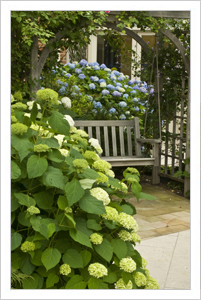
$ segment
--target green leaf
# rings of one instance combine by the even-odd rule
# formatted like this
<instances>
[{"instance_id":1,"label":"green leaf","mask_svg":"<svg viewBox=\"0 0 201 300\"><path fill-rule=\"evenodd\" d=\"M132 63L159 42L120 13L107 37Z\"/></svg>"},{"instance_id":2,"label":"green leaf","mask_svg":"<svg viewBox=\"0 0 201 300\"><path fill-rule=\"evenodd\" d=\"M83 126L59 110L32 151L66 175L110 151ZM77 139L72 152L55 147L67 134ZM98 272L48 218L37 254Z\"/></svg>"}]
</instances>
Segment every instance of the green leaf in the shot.
<instances>
[{"instance_id":1,"label":"green leaf","mask_svg":"<svg viewBox=\"0 0 201 300\"><path fill-rule=\"evenodd\" d=\"M40 179L41 182L46 186L51 186L56 187L63 190L65 185L64 182L64 178L63 174L61 170L53 167L49 165L47 169Z\"/></svg>"},{"instance_id":2,"label":"green leaf","mask_svg":"<svg viewBox=\"0 0 201 300\"><path fill-rule=\"evenodd\" d=\"M19 136L15 135L11 135L11 144L18 152L20 159L20 163L29 153L31 151L29 150L33 148L33 144L26 138L28 137Z\"/></svg>"},{"instance_id":3,"label":"green leaf","mask_svg":"<svg viewBox=\"0 0 201 300\"><path fill-rule=\"evenodd\" d=\"M89 179L96 179L101 176L94 170L92 169L86 169L84 173L80 174L82 175L82 177Z\"/></svg>"},{"instance_id":4,"label":"green leaf","mask_svg":"<svg viewBox=\"0 0 201 300\"><path fill-rule=\"evenodd\" d=\"M91 189L93 185L93 183L97 180L89 179L83 179L78 181L80 182L82 188L85 190L86 189Z\"/></svg>"},{"instance_id":5,"label":"green leaf","mask_svg":"<svg viewBox=\"0 0 201 300\"><path fill-rule=\"evenodd\" d=\"M21 174L21 170L16 163L12 160L11 163L11 179L15 179L19 178Z\"/></svg>"},{"instance_id":6,"label":"green leaf","mask_svg":"<svg viewBox=\"0 0 201 300\"><path fill-rule=\"evenodd\" d=\"M28 278L25 280L23 280L23 289L37 289L39 281L39 275L37 273L33 273L35 274L32 274L30 278Z\"/></svg>"},{"instance_id":7,"label":"green leaf","mask_svg":"<svg viewBox=\"0 0 201 300\"><path fill-rule=\"evenodd\" d=\"M72 229L70 229L69 231L70 233L70 237L71 235L72 239L79 243L88 247L92 248L92 246L88 236L84 233L78 230Z\"/></svg>"},{"instance_id":8,"label":"green leaf","mask_svg":"<svg viewBox=\"0 0 201 300\"><path fill-rule=\"evenodd\" d=\"M41 261L42 251L40 250L35 250L34 253L34 257L32 258L30 258L31 263L36 266L43 266L43 263Z\"/></svg>"},{"instance_id":9,"label":"green leaf","mask_svg":"<svg viewBox=\"0 0 201 300\"><path fill-rule=\"evenodd\" d=\"M92 230L98 231L102 229L101 225L96 222L96 220L92 219L88 219L87 222L87 227L90 229L94 229Z\"/></svg>"},{"instance_id":10,"label":"green leaf","mask_svg":"<svg viewBox=\"0 0 201 300\"><path fill-rule=\"evenodd\" d=\"M68 238L64 238L60 239L57 239L54 245L54 247L58 249L61 253L65 253L70 247L71 249L72 244L69 240L69 238L67 239Z\"/></svg>"},{"instance_id":11,"label":"green leaf","mask_svg":"<svg viewBox=\"0 0 201 300\"><path fill-rule=\"evenodd\" d=\"M45 171L47 170L48 164L47 160L43 157L39 157L38 155L31 155L28 159L27 164L27 168L28 178L30 179L42 176Z\"/></svg>"},{"instance_id":12,"label":"green leaf","mask_svg":"<svg viewBox=\"0 0 201 300\"><path fill-rule=\"evenodd\" d=\"M136 255L136 250L134 250L133 245L132 246L131 242L127 241L125 242L127 246L127 256L128 256L132 257Z\"/></svg>"},{"instance_id":13,"label":"green leaf","mask_svg":"<svg viewBox=\"0 0 201 300\"><path fill-rule=\"evenodd\" d=\"M132 275L130 273L126 272L122 272L121 275L126 285L129 281L130 280L131 280Z\"/></svg>"},{"instance_id":14,"label":"green leaf","mask_svg":"<svg viewBox=\"0 0 201 300\"><path fill-rule=\"evenodd\" d=\"M157 198L148 194L140 192L139 197L141 199L152 200L156 200Z\"/></svg>"},{"instance_id":15,"label":"green leaf","mask_svg":"<svg viewBox=\"0 0 201 300\"><path fill-rule=\"evenodd\" d=\"M130 215L133 215L133 210L129 205L125 204L123 205L121 205L121 206L123 210L123 212L124 212Z\"/></svg>"},{"instance_id":16,"label":"green leaf","mask_svg":"<svg viewBox=\"0 0 201 300\"><path fill-rule=\"evenodd\" d=\"M119 239L112 239L111 244L113 248L114 253L116 254L119 259L121 259L125 257L126 257L127 251L127 246L125 242L123 240Z\"/></svg>"},{"instance_id":17,"label":"green leaf","mask_svg":"<svg viewBox=\"0 0 201 300\"><path fill-rule=\"evenodd\" d=\"M12 251L17 248L21 245L22 237L19 233L15 232L11 232L11 251Z\"/></svg>"},{"instance_id":18,"label":"green leaf","mask_svg":"<svg viewBox=\"0 0 201 300\"><path fill-rule=\"evenodd\" d=\"M76 227L77 230L81 231L87 235L89 238L90 236L93 232L93 231L87 228L87 221L84 219L79 217L75 217Z\"/></svg>"},{"instance_id":19,"label":"green leaf","mask_svg":"<svg viewBox=\"0 0 201 300\"><path fill-rule=\"evenodd\" d=\"M39 137L36 143L36 145L39 144L44 144L50 147L51 148L59 148L59 144L57 139L53 137L49 138L41 138ZM57 149L53 149L53 150L58 151ZM49 155L52 152L48 152ZM54 151L53 152L54 154Z\"/></svg>"},{"instance_id":20,"label":"green leaf","mask_svg":"<svg viewBox=\"0 0 201 300\"><path fill-rule=\"evenodd\" d=\"M65 208L69 206L68 203L67 198L64 196L62 196L60 195L57 201L57 206L58 204L59 209L64 210L65 210Z\"/></svg>"},{"instance_id":21,"label":"green leaf","mask_svg":"<svg viewBox=\"0 0 201 300\"><path fill-rule=\"evenodd\" d=\"M19 203L22 205L24 205L28 207L33 206L35 206L36 203L35 200L26 194L20 193L16 193L14 194L16 198L17 198Z\"/></svg>"},{"instance_id":22,"label":"green leaf","mask_svg":"<svg viewBox=\"0 0 201 300\"><path fill-rule=\"evenodd\" d=\"M83 263L83 259L81 255L77 250L73 249L68 249L63 256L62 259L65 264L69 264L71 266L69 267L76 268L82 268L84 267Z\"/></svg>"},{"instance_id":23,"label":"green leaf","mask_svg":"<svg viewBox=\"0 0 201 300\"><path fill-rule=\"evenodd\" d=\"M91 259L92 254L90 252L86 250L82 250L80 253L81 257L82 255L83 263L83 267L87 266Z\"/></svg>"},{"instance_id":24,"label":"green leaf","mask_svg":"<svg viewBox=\"0 0 201 300\"><path fill-rule=\"evenodd\" d=\"M91 277L88 282L88 288L91 289L107 289L109 288L107 284L103 282L103 280Z\"/></svg>"},{"instance_id":25,"label":"green leaf","mask_svg":"<svg viewBox=\"0 0 201 300\"><path fill-rule=\"evenodd\" d=\"M125 178L127 181L129 177L130 178L133 178L137 180L138 183L140 181L139 176L138 176L135 174L126 173Z\"/></svg>"},{"instance_id":26,"label":"green leaf","mask_svg":"<svg viewBox=\"0 0 201 300\"><path fill-rule=\"evenodd\" d=\"M18 222L22 225L28 227L30 226L30 215L29 217L28 212L20 212L17 219L18 219Z\"/></svg>"},{"instance_id":27,"label":"green leaf","mask_svg":"<svg viewBox=\"0 0 201 300\"><path fill-rule=\"evenodd\" d=\"M55 224L54 223L50 223L47 225L48 231L48 237L51 237L52 235L56 230Z\"/></svg>"},{"instance_id":28,"label":"green leaf","mask_svg":"<svg viewBox=\"0 0 201 300\"><path fill-rule=\"evenodd\" d=\"M59 134L69 135L70 126L67 120L64 119L64 115L56 111L53 111L51 117L49 117L48 121L52 129L56 130Z\"/></svg>"},{"instance_id":29,"label":"green leaf","mask_svg":"<svg viewBox=\"0 0 201 300\"><path fill-rule=\"evenodd\" d=\"M131 189L134 195L137 199L138 202L140 195L140 193L142 189L141 185L137 182L133 183L132 182Z\"/></svg>"},{"instance_id":30,"label":"green leaf","mask_svg":"<svg viewBox=\"0 0 201 300\"><path fill-rule=\"evenodd\" d=\"M16 210L20 207L20 205L17 198L13 195L15 194L11 195L11 212L12 212Z\"/></svg>"},{"instance_id":31,"label":"green leaf","mask_svg":"<svg viewBox=\"0 0 201 300\"><path fill-rule=\"evenodd\" d=\"M98 245L93 245L96 252L103 258L107 261L110 262L111 258L112 260L113 252L113 248L108 240L104 238L102 243Z\"/></svg>"},{"instance_id":32,"label":"green leaf","mask_svg":"<svg viewBox=\"0 0 201 300\"><path fill-rule=\"evenodd\" d=\"M117 281L117 277L116 273L113 272L109 272L108 275L103 277L103 280L104 282L113 283Z\"/></svg>"},{"instance_id":33,"label":"green leaf","mask_svg":"<svg viewBox=\"0 0 201 300\"><path fill-rule=\"evenodd\" d=\"M52 268L56 266L59 262L61 258L61 254L57 249L53 248L48 248L42 253L41 260L47 271Z\"/></svg>"},{"instance_id":34,"label":"green leaf","mask_svg":"<svg viewBox=\"0 0 201 300\"><path fill-rule=\"evenodd\" d=\"M50 287L54 286L54 284L59 282L59 277L54 273L50 273L47 278L46 283L46 288L50 288Z\"/></svg>"},{"instance_id":35,"label":"green leaf","mask_svg":"<svg viewBox=\"0 0 201 300\"><path fill-rule=\"evenodd\" d=\"M19 267L19 262L20 258L19 254L14 252L15 253L11 253L11 265L14 269L18 270L16 269L19 269L20 265Z\"/></svg>"},{"instance_id":36,"label":"green leaf","mask_svg":"<svg viewBox=\"0 0 201 300\"><path fill-rule=\"evenodd\" d=\"M44 224L42 218L40 216L36 216L34 215L30 218L30 222L34 230L38 232L43 235L46 239L49 239L48 232L48 228L46 224Z\"/></svg>"},{"instance_id":37,"label":"green leaf","mask_svg":"<svg viewBox=\"0 0 201 300\"><path fill-rule=\"evenodd\" d=\"M65 287L65 289L85 289L87 284L87 283L83 281L83 277L79 275L75 275L70 279Z\"/></svg>"},{"instance_id":38,"label":"green leaf","mask_svg":"<svg viewBox=\"0 0 201 300\"><path fill-rule=\"evenodd\" d=\"M84 190L81 186L81 185L77 179L73 179L70 183L69 181L65 186L65 189L66 195L68 202L69 206L73 206L72 205L80 200L84 194Z\"/></svg>"},{"instance_id":39,"label":"green leaf","mask_svg":"<svg viewBox=\"0 0 201 300\"><path fill-rule=\"evenodd\" d=\"M94 197L91 195L89 191L86 191L84 196L83 196L79 202L80 208L85 211L89 213L96 214L101 215L99 214L104 214L106 213L105 208L102 201L98 200Z\"/></svg>"},{"instance_id":40,"label":"green leaf","mask_svg":"<svg viewBox=\"0 0 201 300\"><path fill-rule=\"evenodd\" d=\"M21 256L19 264L20 264L20 269L24 274L31 275L36 267L36 266L33 265L30 261L30 257L28 253L24 254Z\"/></svg>"},{"instance_id":41,"label":"green leaf","mask_svg":"<svg viewBox=\"0 0 201 300\"><path fill-rule=\"evenodd\" d=\"M36 119L38 112L38 110L36 102L34 100L33 106L31 112L30 120L34 123Z\"/></svg>"},{"instance_id":42,"label":"green leaf","mask_svg":"<svg viewBox=\"0 0 201 300\"><path fill-rule=\"evenodd\" d=\"M56 162L60 162L64 161L64 157L62 156L60 151L56 149L52 149L52 151L50 152L48 152L47 157L49 160Z\"/></svg>"},{"instance_id":43,"label":"green leaf","mask_svg":"<svg viewBox=\"0 0 201 300\"><path fill-rule=\"evenodd\" d=\"M118 179L116 179L112 177L108 176L109 181L108 182L108 183L118 189L121 189L122 187Z\"/></svg>"},{"instance_id":44,"label":"green leaf","mask_svg":"<svg viewBox=\"0 0 201 300\"><path fill-rule=\"evenodd\" d=\"M53 204L53 198L52 194L51 194L47 191L43 191L41 192L33 195L33 196L36 202L36 204L40 207L38 208L45 209L51 209Z\"/></svg>"},{"instance_id":45,"label":"green leaf","mask_svg":"<svg viewBox=\"0 0 201 300\"><path fill-rule=\"evenodd\" d=\"M73 217L67 214L64 215L66 216L68 220L67 221L70 227L72 228L76 228L76 223L73 218Z\"/></svg>"}]
</instances>

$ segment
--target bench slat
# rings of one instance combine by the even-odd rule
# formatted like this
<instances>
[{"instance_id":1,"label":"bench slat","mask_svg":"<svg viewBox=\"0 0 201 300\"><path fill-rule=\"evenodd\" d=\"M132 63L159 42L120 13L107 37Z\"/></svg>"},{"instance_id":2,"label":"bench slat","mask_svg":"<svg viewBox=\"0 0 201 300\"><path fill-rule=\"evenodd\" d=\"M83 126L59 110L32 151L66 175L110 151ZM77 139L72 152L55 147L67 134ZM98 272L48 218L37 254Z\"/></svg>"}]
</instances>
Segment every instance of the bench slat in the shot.
<instances>
[{"instance_id":1,"label":"bench slat","mask_svg":"<svg viewBox=\"0 0 201 300\"><path fill-rule=\"evenodd\" d=\"M92 138L92 127L90 125L88 128L88 133L90 138Z\"/></svg>"},{"instance_id":2,"label":"bench slat","mask_svg":"<svg viewBox=\"0 0 201 300\"><path fill-rule=\"evenodd\" d=\"M75 120L75 126L86 126L84 127L92 126L96 127L97 126L101 127L100 126L104 127L107 123L107 126L134 126L134 122L136 117L132 120Z\"/></svg>"},{"instance_id":3,"label":"bench slat","mask_svg":"<svg viewBox=\"0 0 201 300\"><path fill-rule=\"evenodd\" d=\"M120 142L120 146L121 156L125 156L125 153L124 140L123 127L121 126L120 125L119 130Z\"/></svg>"},{"instance_id":4,"label":"bench slat","mask_svg":"<svg viewBox=\"0 0 201 300\"><path fill-rule=\"evenodd\" d=\"M105 150L105 156L108 157L109 155L109 146L108 131L108 127L104 126L104 136Z\"/></svg>"},{"instance_id":5,"label":"bench slat","mask_svg":"<svg viewBox=\"0 0 201 300\"><path fill-rule=\"evenodd\" d=\"M128 148L128 155L131 156L132 156L132 147L131 132L131 128L129 125L127 128L127 134Z\"/></svg>"},{"instance_id":6,"label":"bench slat","mask_svg":"<svg viewBox=\"0 0 201 300\"><path fill-rule=\"evenodd\" d=\"M100 127L97 126L96 129L96 140L97 138L101 147L101 142L100 131Z\"/></svg>"},{"instance_id":7,"label":"bench slat","mask_svg":"<svg viewBox=\"0 0 201 300\"><path fill-rule=\"evenodd\" d=\"M135 144L135 155L139 157L141 156L141 146L137 141L138 138L140 138L140 134L139 123L139 119L140 118L136 117L134 119L135 124L134 128Z\"/></svg>"},{"instance_id":8,"label":"bench slat","mask_svg":"<svg viewBox=\"0 0 201 300\"><path fill-rule=\"evenodd\" d=\"M117 156L117 148L116 137L116 133L115 126L110 127L112 128L112 140L113 152L113 156Z\"/></svg>"}]
</instances>

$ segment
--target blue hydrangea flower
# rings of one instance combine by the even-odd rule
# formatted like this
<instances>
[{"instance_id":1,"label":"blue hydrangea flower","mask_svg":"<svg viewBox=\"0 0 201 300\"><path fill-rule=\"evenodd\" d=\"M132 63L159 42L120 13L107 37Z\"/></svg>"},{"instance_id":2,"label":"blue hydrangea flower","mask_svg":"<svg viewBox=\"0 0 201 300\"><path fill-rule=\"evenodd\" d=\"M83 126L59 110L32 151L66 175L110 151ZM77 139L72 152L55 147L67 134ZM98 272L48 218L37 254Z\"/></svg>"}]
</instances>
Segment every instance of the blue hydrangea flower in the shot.
<instances>
[{"instance_id":1,"label":"blue hydrangea flower","mask_svg":"<svg viewBox=\"0 0 201 300\"><path fill-rule=\"evenodd\" d=\"M109 94L109 91L106 89L102 90L101 92L104 96Z\"/></svg>"},{"instance_id":2,"label":"blue hydrangea flower","mask_svg":"<svg viewBox=\"0 0 201 300\"><path fill-rule=\"evenodd\" d=\"M91 90L96 88L95 84L94 83L90 83L92 84L89 84L89 87Z\"/></svg>"},{"instance_id":3,"label":"blue hydrangea flower","mask_svg":"<svg viewBox=\"0 0 201 300\"><path fill-rule=\"evenodd\" d=\"M64 95L63 94L65 91L65 87L63 85L58 92L60 95Z\"/></svg>"},{"instance_id":4,"label":"blue hydrangea flower","mask_svg":"<svg viewBox=\"0 0 201 300\"><path fill-rule=\"evenodd\" d=\"M82 70L77 68L75 71L76 74L81 74L82 72Z\"/></svg>"},{"instance_id":5,"label":"blue hydrangea flower","mask_svg":"<svg viewBox=\"0 0 201 300\"><path fill-rule=\"evenodd\" d=\"M119 117L119 119L124 120L126 119L126 116L123 114L122 113Z\"/></svg>"},{"instance_id":6,"label":"blue hydrangea flower","mask_svg":"<svg viewBox=\"0 0 201 300\"><path fill-rule=\"evenodd\" d=\"M120 103L119 101L119 106L123 108L126 107L127 107L127 103L125 101L121 101Z\"/></svg>"},{"instance_id":7,"label":"blue hydrangea flower","mask_svg":"<svg viewBox=\"0 0 201 300\"><path fill-rule=\"evenodd\" d=\"M73 85L75 86L72 86L72 91L75 92L79 92L79 87L77 85Z\"/></svg>"},{"instance_id":8,"label":"blue hydrangea flower","mask_svg":"<svg viewBox=\"0 0 201 300\"><path fill-rule=\"evenodd\" d=\"M151 88L149 92L151 94L155 93L154 92L154 88Z\"/></svg>"},{"instance_id":9,"label":"blue hydrangea flower","mask_svg":"<svg viewBox=\"0 0 201 300\"><path fill-rule=\"evenodd\" d=\"M117 91L115 91L111 94L116 97L120 97L121 95L121 93Z\"/></svg>"},{"instance_id":10,"label":"blue hydrangea flower","mask_svg":"<svg viewBox=\"0 0 201 300\"><path fill-rule=\"evenodd\" d=\"M92 67L95 69L93 70L99 70L100 68L100 67L96 65Z\"/></svg>"},{"instance_id":11,"label":"blue hydrangea flower","mask_svg":"<svg viewBox=\"0 0 201 300\"><path fill-rule=\"evenodd\" d=\"M120 72L115 70L111 72L113 73L113 74L117 76L121 75L120 74Z\"/></svg>"},{"instance_id":12,"label":"blue hydrangea flower","mask_svg":"<svg viewBox=\"0 0 201 300\"><path fill-rule=\"evenodd\" d=\"M69 63L68 65L70 69L74 69L75 68L75 64L73 63L74 64Z\"/></svg>"},{"instance_id":13,"label":"blue hydrangea flower","mask_svg":"<svg viewBox=\"0 0 201 300\"><path fill-rule=\"evenodd\" d=\"M127 87L128 89L128 85L124 85L125 90Z\"/></svg>"},{"instance_id":14,"label":"blue hydrangea flower","mask_svg":"<svg viewBox=\"0 0 201 300\"><path fill-rule=\"evenodd\" d=\"M118 81L123 81L124 78L121 76L119 76L118 79Z\"/></svg>"},{"instance_id":15,"label":"blue hydrangea flower","mask_svg":"<svg viewBox=\"0 0 201 300\"><path fill-rule=\"evenodd\" d=\"M124 91L126 90L121 87L117 86L116 89L117 90L120 92L126 92Z\"/></svg>"},{"instance_id":16,"label":"blue hydrangea flower","mask_svg":"<svg viewBox=\"0 0 201 300\"><path fill-rule=\"evenodd\" d=\"M134 83L136 84L140 84L142 82L138 80L135 80Z\"/></svg>"},{"instance_id":17,"label":"blue hydrangea flower","mask_svg":"<svg viewBox=\"0 0 201 300\"><path fill-rule=\"evenodd\" d=\"M124 94L123 97L124 98L128 99L129 94L128 96L128 94Z\"/></svg>"},{"instance_id":18,"label":"blue hydrangea flower","mask_svg":"<svg viewBox=\"0 0 201 300\"><path fill-rule=\"evenodd\" d=\"M138 111L139 111L139 107L135 107L135 110Z\"/></svg>"},{"instance_id":19,"label":"blue hydrangea flower","mask_svg":"<svg viewBox=\"0 0 201 300\"><path fill-rule=\"evenodd\" d=\"M126 111L125 113L126 115L130 115L130 111Z\"/></svg>"},{"instance_id":20,"label":"blue hydrangea flower","mask_svg":"<svg viewBox=\"0 0 201 300\"><path fill-rule=\"evenodd\" d=\"M115 87L113 85L109 84L108 83L107 88L110 90L115 89Z\"/></svg>"},{"instance_id":21,"label":"blue hydrangea flower","mask_svg":"<svg viewBox=\"0 0 201 300\"><path fill-rule=\"evenodd\" d=\"M102 108L102 104L99 102L93 101L94 108Z\"/></svg>"},{"instance_id":22,"label":"blue hydrangea flower","mask_svg":"<svg viewBox=\"0 0 201 300\"><path fill-rule=\"evenodd\" d=\"M116 86L122 87L122 84L120 83L116 83Z\"/></svg>"},{"instance_id":23,"label":"blue hydrangea flower","mask_svg":"<svg viewBox=\"0 0 201 300\"><path fill-rule=\"evenodd\" d=\"M140 87L139 90L144 93L147 93L147 91L145 87Z\"/></svg>"},{"instance_id":24,"label":"blue hydrangea flower","mask_svg":"<svg viewBox=\"0 0 201 300\"><path fill-rule=\"evenodd\" d=\"M71 94L72 97L77 96L77 93L73 92Z\"/></svg>"},{"instance_id":25,"label":"blue hydrangea flower","mask_svg":"<svg viewBox=\"0 0 201 300\"><path fill-rule=\"evenodd\" d=\"M85 75L83 74L79 74L78 78L80 79L84 79L85 77Z\"/></svg>"},{"instance_id":26,"label":"blue hydrangea flower","mask_svg":"<svg viewBox=\"0 0 201 300\"><path fill-rule=\"evenodd\" d=\"M69 77L73 76L69 73L66 73L65 76L69 78Z\"/></svg>"},{"instance_id":27,"label":"blue hydrangea flower","mask_svg":"<svg viewBox=\"0 0 201 300\"><path fill-rule=\"evenodd\" d=\"M130 91L130 94L134 94L138 93L134 90Z\"/></svg>"},{"instance_id":28,"label":"blue hydrangea flower","mask_svg":"<svg viewBox=\"0 0 201 300\"><path fill-rule=\"evenodd\" d=\"M116 113L116 109L115 108L111 108L109 111L109 113Z\"/></svg>"},{"instance_id":29,"label":"blue hydrangea flower","mask_svg":"<svg viewBox=\"0 0 201 300\"><path fill-rule=\"evenodd\" d=\"M132 88L134 89L138 89L139 90L140 89L138 85L136 85Z\"/></svg>"},{"instance_id":30,"label":"blue hydrangea flower","mask_svg":"<svg viewBox=\"0 0 201 300\"><path fill-rule=\"evenodd\" d=\"M116 76L111 74L110 77L111 80L113 81L117 79L117 77Z\"/></svg>"},{"instance_id":31,"label":"blue hydrangea flower","mask_svg":"<svg viewBox=\"0 0 201 300\"><path fill-rule=\"evenodd\" d=\"M91 80L96 82L100 80L99 79L97 76L91 76L90 78Z\"/></svg>"},{"instance_id":32,"label":"blue hydrangea flower","mask_svg":"<svg viewBox=\"0 0 201 300\"><path fill-rule=\"evenodd\" d=\"M126 78L129 79L129 75L125 75Z\"/></svg>"},{"instance_id":33,"label":"blue hydrangea flower","mask_svg":"<svg viewBox=\"0 0 201 300\"><path fill-rule=\"evenodd\" d=\"M82 66L84 67L89 63L84 59L83 59L78 63Z\"/></svg>"},{"instance_id":34,"label":"blue hydrangea flower","mask_svg":"<svg viewBox=\"0 0 201 300\"><path fill-rule=\"evenodd\" d=\"M52 72L54 75L56 72L56 70L53 69Z\"/></svg>"},{"instance_id":35,"label":"blue hydrangea flower","mask_svg":"<svg viewBox=\"0 0 201 300\"><path fill-rule=\"evenodd\" d=\"M59 84L63 84L63 82L58 79L57 82Z\"/></svg>"},{"instance_id":36,"label":"blue hydrangea flower","mask_svg":"<svg viewBox=\"0 0 201 300\"><path fill-rule=\"evenodd\" d=\"M100 87L104 87L105 89L106 85L106 82L101 82L100 85Z\"/></svg>"},{"instance_id":37,"label":"blue hydrangea flower","mask_svg":"<svg viewBox=\"0 0 201 300\"><path fill-rule=\"evenodd\" d=\"M141 148L142 152L144 152L145 148L143 145Z\"/></svg>"},{"instance_id":38,"label":"blue hydrangea flower","mask_svg":"<svg viewBox=\"0 0 201 300\"><path fill-rule=\"evenodd\" d=\"M134 83L134 81L132 80L130 80L126 83L129 85L133 85Z\"/></svg>"},{"instance_id":39,"label":"blue hydrangea flower","mask_svg":"<svg viewBox=\"0 0 201 300\"><path fill-rule=\"evenodd\" d=\"M138 98L133 98L133 101L138 101Z\"/></svg>"},{"instance_id":40,"label":"blue hydrangea flower","mask_svg":"<svg viewBox=\"0 0 201 300\"><path fill-rule=\"evenodd\" d=\"M107 68L105 68L104 71L108 71L106 72L111 73L111 69Z\"/></svg>"},{"instance_id":41,"label":"blue hydrangea flower","mask_svg":"<svg viewBox=\"0 0 201 300\"><path fill-rule=\"evenodd\" d=\"M106 82L105 79L101 79L98 81L100 85L101 82Z\"/></svg>"},{"instance_id":42,"label":"blue hydrangea flower","mask_svg":"<svg viewBox=\"0 0 201 300\"><path fill-rule=\"evenodd\" d=\"M44 87L42 87L39 89L44 89Z\"/></svg>"},{"instance_id":43,"label":"blue hydrangea flower","mask_svg":"<svg viewBox=\"0 0 201 300\"><path fill-rule=\"evenodd\" d=\"M100 67L100 69L103 69L107 68L105 64L101 64Z\"/></svg>"},{"instance_id":44,"label":"blue hydrangea flower","mask_svg":"<svg viewBox=\"0 0 201 300\"><path fill-rule=\"evenodd\" d=\"M68 87L68 83L64 83L64 86L67 87Z\"/></svg>"},{"instance_id":45,"label":"blue hydrangea flower","mask_svg":"<svg viewBox=\"0 0 201 300\"><path fill-rule=\"evenodd\" d=\"M93 101L93 97L91 96L86 95L88 100L91 101Z\"/></svg>"},{"instance_id":46,"label":"blue hydrangea flower","mask_svg":"<svg viewBox=\"0 0 201 300\"><path fill-rule=\"evenodd\" d=\"M94 65L94 63L90 63L87 65L93 67Z\"/></svg>"}]
</instances>

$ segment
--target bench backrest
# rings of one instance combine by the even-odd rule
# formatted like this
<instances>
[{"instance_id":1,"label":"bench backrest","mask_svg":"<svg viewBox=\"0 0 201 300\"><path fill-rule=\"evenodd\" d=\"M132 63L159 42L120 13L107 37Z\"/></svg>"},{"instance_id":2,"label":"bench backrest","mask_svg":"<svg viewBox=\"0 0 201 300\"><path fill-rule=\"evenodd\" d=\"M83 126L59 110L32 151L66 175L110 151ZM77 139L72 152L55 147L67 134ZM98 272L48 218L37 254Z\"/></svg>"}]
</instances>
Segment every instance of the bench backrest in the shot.
<instances>
[{"instance_id":1,"label":"bench backrest","mask_svg":"<svg viewBox=\"0 0 201 300\"><path fill-rule=\"evenodd\" d=\"M104 151L103 155L106 157L112 156L116 157L117 156L134 156L141 157L141 148L139 144L135 139L140 138L139 122L139 118L136 117L132 120L75 120L75 126L86 131L89 135L90 138L94 138L98 139L100 145ZM132 137L134 133L134 143L133 145ZM116 136L119 135L119 138Z\"/></svg>"}]
</instances>

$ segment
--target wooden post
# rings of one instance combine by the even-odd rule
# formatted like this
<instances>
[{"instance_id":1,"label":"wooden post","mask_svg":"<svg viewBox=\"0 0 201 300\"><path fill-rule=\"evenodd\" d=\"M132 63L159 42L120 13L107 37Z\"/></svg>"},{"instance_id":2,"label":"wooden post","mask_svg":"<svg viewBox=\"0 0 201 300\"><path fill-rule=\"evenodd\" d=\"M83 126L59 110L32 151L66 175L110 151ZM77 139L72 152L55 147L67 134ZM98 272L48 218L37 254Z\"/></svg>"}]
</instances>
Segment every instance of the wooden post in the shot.
<instances>
[{"instance_id":1,"label":"wooden post","mask_svg":"<svg viewBox=\"0 0 201 300\"><path fill-rule=\"evenodd\" d=\"M159 143L155 143L153 146L153 156L155 159L155 160L152 171L152 184L159 184L160 182L160 177L158 173L160 172L160 162L159 155L160 145Z\"/></svg>"},{"instance_id":2,"label":"wooden post","mask_svg":"<svg viewBox=\"0 0 201 300\"><path fill-rule=\"evenodd\" d=\"M186 138L186 158L189 158L190 156L190 76L189 74L188 81L188 98L187 115L187 121ZM188 190L190 190L190 179L186 178L184 180L184 195L189 198L190 197L185 195ZM185 167L185 171L189 172L190 174L190 164L186 164Z\"/></svg>"}]
</instances>

